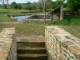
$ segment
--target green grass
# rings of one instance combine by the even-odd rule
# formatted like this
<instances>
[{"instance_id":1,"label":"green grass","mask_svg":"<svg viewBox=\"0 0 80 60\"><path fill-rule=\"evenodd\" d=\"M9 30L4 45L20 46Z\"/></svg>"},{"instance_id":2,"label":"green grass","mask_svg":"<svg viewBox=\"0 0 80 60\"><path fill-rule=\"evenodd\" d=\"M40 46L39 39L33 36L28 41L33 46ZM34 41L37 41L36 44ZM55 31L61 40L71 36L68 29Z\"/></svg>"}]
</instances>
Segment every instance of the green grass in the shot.
<instances>
[{"instance_id":1,"label":"green grass","mask_svg":"<svg viewBox=\"0 0 80 60\"><path fill-rule=\"evenodd\" d=\"M21 10L9 9L9 12L12 14L19 14L25 12L23 13L28 12L30 11L28 10ZM0 8L0 13L6 13L6 9L4 9Z\"/></svg>"},{"instance_id":2,"label":"green grass","mask_svg":"<svg viewBox=\"0 0 80 60\"><path fill-rule=\"evenodd\" d=\"M0 32L3 28L10 27L15 27L16 29L16 35L22 37L22 36L35 35L43 35L44 37L45 33L45 26L48 25L54 25L52 26L56 25L60 26L67 31L79 38L80 38L80 17L79 15L76 19L75 17L71 19L70 25L68 21L70 18L70 16L67 16L67 19L62 20L60 21L56 21L52 23L48 23L45 25L42 23L37 22L31 23L15 24L0 24ZM12 21L12 22L16 20L14 19L9 18L11 17L4 16L6 11L4 9L0 9L0 22L7 22ZM20 14L22 12L29 12L26 10L10 10L10 13L13 14Z\"/></svg>"},{"instance_id":3,"label":"green grass","mask_svg":"<svg viewBox=\"0 0 80 60\"><path fill-rule=\"evenodd\" d=\"M64 26L65 25L61 26L61 27L73 35L79 38L80 38L80 25L74 25L66 26L68 25Z\"/></svg>"},{"instance_id":4,"label":"green grass","mask_svg":"<svg viewBox=\"0 0 80 60\"><path fill-rule=\"evenodd\" d=\"M45 31L45 25L41 23L24 23L22 24L0 24L0 31L4 28L11 27L15 27L16 29L16 35L20 37L24 36L33 35L43 35L44 37L44 31L45 33L44 29Z\"/></svg>"},{"instance_id":5,"label":"green grass","mask_svg":"<svg viewBox=\"0 0 80 60\"><path fill-rule=\"evenodd\" d=\"M55 21L55 22L48 24L51 25L56 25L60 26L64 29L72 34L77 37L80 38L80 17L76 17L78 18L72 18L70 24L67 19L59 21Z\"/></svg>"},{"instance_id":6,"label":"green grass","mask_svg":"<svg viewBox=\"0 0 80 60\"><path fill-rule=\"evenodd\" d=\"M44 13L38 10L28 10L20 9L22 10L16 9L18 10L14 9L9 9L9 13L12 14L31 14L36 13L34 14L40 13ZM4 9L0 8L0 13L6 13L6 9Z\"/></svg>"},{"instance_id":7,"label":"green grass","mask_svg":"<svg viewBox=\"0 0 80 60\"><path fill-rule=\"evenodd\" d=\"M5 16L5 14L1 13L0 14L0 22L6 22L17 21L16 19L12 19L11 17Z\"/></svg>"},{"instance_id":8,"label":"green grass","mask_svg":"<svg viewBox=\"0 0 80 60\"><path fill-rule=\"evenodd\" d=\"M52 23L53 25L80 25L80 17L74 18L71 19L71 22L70 19L65 19L60 21L56 21ZM70 21L70 22L69 21Z\"/></svg>"},{"instance_id":9,"label":"green grass","mask_svg":"<svg viewBox=\"0 0 80 60\"><path fill-rule=\"evenodd\" d=\"M15 19L10 18L12 17L5 16L6 14L6 9L4 9L0 8L0 22L5 22L14 21L18 21ZM29 13L28 12L30 11L26 10L19 10L9 9L10 14L25 14L27 12L28 15Z\"/></svg>"},{"instance_id":10,"label":"green grass","mask_svg":"<svg viewBox=\"0 0 80 60\"><path fill-rule=\"evenodd\" d=\"M22 10L16 9L18 10L13 9L9 9L9 13L12 14L43 14L43 12L39 10L28 10L20 9ZM6 9L4 9L0 8L0 13L6 13ZM45 12L48 13L50 12Z\"/></svg>"}]
</instances>

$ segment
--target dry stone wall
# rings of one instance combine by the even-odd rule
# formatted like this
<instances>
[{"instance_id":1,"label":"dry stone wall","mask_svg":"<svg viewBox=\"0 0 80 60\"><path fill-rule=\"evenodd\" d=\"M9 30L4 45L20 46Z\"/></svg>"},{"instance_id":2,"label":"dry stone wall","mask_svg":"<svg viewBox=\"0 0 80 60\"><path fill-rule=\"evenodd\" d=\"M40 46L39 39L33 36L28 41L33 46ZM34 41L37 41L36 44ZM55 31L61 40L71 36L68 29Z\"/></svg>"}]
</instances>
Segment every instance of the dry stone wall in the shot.
<instances>
[{"instance_id":1,"label":"dry stone wall","mask_svg":"<svg viewBox=\"0 0 80 60\"><path fill-rule=\"evenodd\" d=\"M22 22L44 22L44 19L23 19ZM51 19L46 19L46 22L51 22Z\"/></svg>"},{"instance_id":2,"label":"dry stone wall","mask_svg":"<svg viewBox=\"0 0 80 60\"><path fill-rule=\"evenodd\" d=\"M0 60L17 60L17 47L15 33L15 28L4 28L0 34Z\"/></svg>"},{"instance_id":3,"label":"dry stone wall","mask_svg":"<svg viewBox=\"0 0 80 60\"><path fill-rule=\"evenodd\" d=\"M63 29L58 26L46 26L45 29L45 39L46 45L48 56L48 60L80 60L80 39L77 38L72 35Z\"/></svg>"}]
</instances>

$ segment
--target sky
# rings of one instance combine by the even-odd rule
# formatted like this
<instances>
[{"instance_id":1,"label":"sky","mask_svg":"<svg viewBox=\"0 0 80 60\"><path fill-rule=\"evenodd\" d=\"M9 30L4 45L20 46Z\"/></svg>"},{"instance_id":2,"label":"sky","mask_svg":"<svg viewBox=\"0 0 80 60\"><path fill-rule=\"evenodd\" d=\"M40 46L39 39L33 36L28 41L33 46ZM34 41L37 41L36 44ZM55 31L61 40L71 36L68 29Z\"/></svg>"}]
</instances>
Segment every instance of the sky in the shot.
<instances>
[{"instance_id":1,"label":"sky","mask_svg":"<svg viewBox=\"0 0 80 60\"><path fill-rule=\"evenodd\" d=\"M10 5L12 2L21 3L25 3L29 1L32 2L38 2L40 0L9 0ZM53 0L51 1L55 1L57 0ZM1 1L0 4L2 4Z\"/></svg>"},{"instance_id":2,"label":"sky","mask_svg":"<svg viewBox=\"0 0 80 60\"><path fill-rule=\"evenodd\" d=\"M32 2L38 2L40 0L9 0L9 4L10 3L14 1L17 3L25 3L29 1ZM54 1L56 0L52 0Z\"/></svg>"}]
</instances>

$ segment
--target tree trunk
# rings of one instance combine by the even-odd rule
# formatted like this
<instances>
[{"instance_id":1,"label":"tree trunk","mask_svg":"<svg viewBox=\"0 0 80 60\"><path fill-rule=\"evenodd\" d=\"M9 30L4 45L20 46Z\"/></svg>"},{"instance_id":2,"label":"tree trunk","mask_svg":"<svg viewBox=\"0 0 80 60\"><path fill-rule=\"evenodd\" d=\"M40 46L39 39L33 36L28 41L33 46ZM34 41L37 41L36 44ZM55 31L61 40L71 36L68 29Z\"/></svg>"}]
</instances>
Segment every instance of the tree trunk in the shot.
<instances>
[{"instance_id":1,"label":"tree trunk","mask_svg":"<svg viewBox=\"0 0 80 60\"><path fill-rule=\"evenodd\" d=\"M6 14L8 15L9 13L8 2L10 0L1 0L0 2L2 2L6 10Z\"/></svg>"},{"instance_id":2,"label":"tree trunk","mask_svg":"<svg viewBox=\"0 0 80 60\"><path fill-rule=\"evenodd\" d=\"M46 1L44 0L44 7L43 8L44 12L43 10L44 14L44 25L46 22L46 9L45 5Z\"/></svg>"}]
</instances>

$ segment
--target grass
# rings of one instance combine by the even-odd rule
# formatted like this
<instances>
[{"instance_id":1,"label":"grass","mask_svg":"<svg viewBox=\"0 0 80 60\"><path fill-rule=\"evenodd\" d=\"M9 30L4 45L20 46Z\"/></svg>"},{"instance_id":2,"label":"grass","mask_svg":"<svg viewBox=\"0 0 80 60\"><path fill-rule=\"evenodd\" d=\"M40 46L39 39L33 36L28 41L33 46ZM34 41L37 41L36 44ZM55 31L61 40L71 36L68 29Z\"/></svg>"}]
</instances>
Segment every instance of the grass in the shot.
<instances>
[{"instance_id":1,"label":"grass","mask_svg":"<svg viewBox=\"0 0 80 60\"><path fill-rule=\"evenodd\" d=\"M80 18L75 19L77 18L73 19L71 19L70 23L69 21L65 19L66 20L56 21L51 24L56 25L80 25Z\"/></svg>"},{"instance_id":2,"label":"grass","mask_svg":"<svg viewBox=\"0 0 80 60\"><path fill-rule=\"evenodd\" d=\"M16 9L9 9L9 13L12 14L29 14L36 13L34 14L40 13L44 13L38 10L28 10L20 9L22 10ZM4 9L0 8L0 13L6 13L6 9Z\"/></svg>"},{"instance_id":3,"label":"grass","mask_svg":"<svg viewBox=\"0 0 80 60\"><path fill-rule=\"evenodd\" d=\"M16 19L12 19L11 17L5 16L5 14L4 13L0 13L0 22L6 22L17 21Z\"/></svg>"},{"instance_id":4,"label":"grass","mask_svg":"<svg viewBox=\"0 0 80 60\"><path fill-rule=\"evenodd\" d=\"M63 30L64 29L73 35L79 38L80 38L80 25L76 25L78 26L74 25L73 26L71 25L69 26L65 25L67 26L62 26Z\"/></svg>"},{"instance_id":5,"label":"grass","mask_svg":"<svg viewBox=\"0 0 80 60\"><path fill-rule=\"evenodd\" d=\"M67 19L59 21L56 21L48 25L57 25L61 26L61 27L75 36L79 38L80 38L80 17L76 17L78 18L72 18L70 24L69 21Z\"/></svg>"},{"instance_id":6,"label":"grass","mask_svg":"<svg viewBox=\"0 0 80 60\"><path fill-rule=\"evenodd\" d=\"M12 14L19 14L25 12L23 13L28 12L30 11L28 10L19 10L9 9L9 12ZM0 8L0 13L6 13L6 9L4 9Z\"/></svg>"},{"instance_id":7,"label":"grass","mask_svg":"<svg viewBox=\"0 0 80 60\"><path fill-rule=\"evenodd\" d=\"M22 38L22 36L33 35L43 35L44 37L45 33L44 30L45 32L45 25L43 23L35 22L34 23L30 23L16 24L0 24L0 32L3 28L8 27L15 27L16 29L16 34L17 36L21 36ZM70 24L68 21L70 18L70 16L66 17L69 19L65 19L60 21L56 21L52 23L47 23L47 25L59 25L60 26L67 31L79 38L80 38L80 16L79 16L76 18L72 18ZM5 14L4 15L5 10L4 9L0 9L0 22L7 22L12 21L12 22L16 20L14 19L9 18L11 17L4 16ZM16 13L19 14L22 12L25 12L25 10L10 10L11 13L14 14ZM27 10L26 11L27 13Z\"/></svg>"},{"instance_id":8,"label":"grass","mask_svg":"<svg viewBox=\"0 0 80 60\"><path fill-rule=\"evenodd\" d=\"M16 35L20 37L24 36L35 35L43 35L44 37L44 31L45 33L44 29L45 31L45 25L41 23L25 23L21 24L0 24L0 30L1 32L2 28L13 27L17 28L16 29Z\"/></svg>"}]
</instances>

